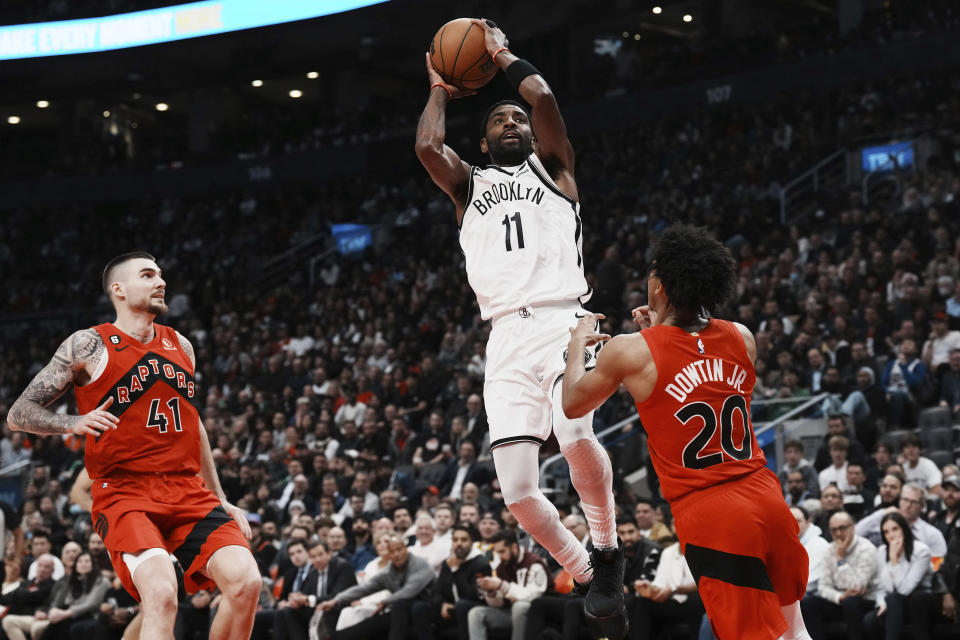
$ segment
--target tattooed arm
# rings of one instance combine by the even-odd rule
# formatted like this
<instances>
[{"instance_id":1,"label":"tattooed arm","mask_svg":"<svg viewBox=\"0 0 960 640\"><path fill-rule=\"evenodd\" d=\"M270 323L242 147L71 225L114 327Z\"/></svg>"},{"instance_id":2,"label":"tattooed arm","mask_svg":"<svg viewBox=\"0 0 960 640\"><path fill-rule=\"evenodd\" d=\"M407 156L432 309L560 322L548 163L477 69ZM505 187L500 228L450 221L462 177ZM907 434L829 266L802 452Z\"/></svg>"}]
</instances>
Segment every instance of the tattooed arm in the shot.
<instances>
[{"instance_id":1,"label":"tattooed arm","mask_svg":"<svg viewBox=\"0 0 960 640\"><path fill-rule=\"evenodd\" d=\"M34 378L10 409L7 419L11 428L40 435L51 435L71 433L79 435L96 435L109 429L115 429L118 418L105 410L113 403L112 397L96 409L85 415L59 415L45 408L62 396L78 375L82 375L88 362L95 366L102 354L103 343L96 331L88 329L76 332L62 343L51 360Z\"/></svg>"},{"instance_id":2,"label":"tattooed arm","mask_svg":"<svg viewBox=\"0 0 960 640\"><path fill-rule=\"evenodd\" d=\"M195 352L190 341L178 331L176 333L179 343L194 367L196 369L196 361Z\"/></svg>"}]
</instances>

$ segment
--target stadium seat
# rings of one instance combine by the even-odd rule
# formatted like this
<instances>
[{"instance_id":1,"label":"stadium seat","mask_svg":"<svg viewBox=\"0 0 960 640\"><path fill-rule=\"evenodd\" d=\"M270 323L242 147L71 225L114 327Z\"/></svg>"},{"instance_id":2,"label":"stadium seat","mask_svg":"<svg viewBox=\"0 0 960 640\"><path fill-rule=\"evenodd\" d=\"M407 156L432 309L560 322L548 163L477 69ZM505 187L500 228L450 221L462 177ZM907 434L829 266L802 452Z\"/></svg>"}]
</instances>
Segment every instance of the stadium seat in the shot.
<instances>
[{"instance_id":1,"label":"stadium seat","mask_svg":"<svg viewBox=\"0 0 960 640\"><path fill-rule=\"evenodd\" d=\"M895 452L899 452L900 448L900 441L908 434L913 432L911 430L898 429L892 430L883 435L883 439L889 441Z\"/></svg>"},{"instance_id":2,"label":"stadium seat","mask_svg":"<svg viewBox=\"0 0 960 640\"><path fill-rule=\"evenodd\" d=\"M936 464L938 468L941 468L947 464L956 464L956 456L952 450L937 450L935 451L931 451L925 452L926 457L932 460Z\"/></svg>"},{"instance_id":3,"label":"stadium seat","mask_svg":"<svg viewBox=\"0 0 960 640\"><path fill-rule=\"evenodd\" d=\"M918 426L920 431L945 427L951 427L951 413L949 408L945 407L930 407L920 411L918 419Z\"/></svg>"},{"instance_id":4,"label":"stadium seat","mask_svg":"<svg viewBox=\"0 0 960 640\"><path fill-rule=\"evenodd\" d=\"M920 431L920 436L924 450L928 456L935 451L942 451L951 452L953 449L953 443L954 435L951 427L937 427L939 428L925 429Z\"/></svg>"}]
</instances>

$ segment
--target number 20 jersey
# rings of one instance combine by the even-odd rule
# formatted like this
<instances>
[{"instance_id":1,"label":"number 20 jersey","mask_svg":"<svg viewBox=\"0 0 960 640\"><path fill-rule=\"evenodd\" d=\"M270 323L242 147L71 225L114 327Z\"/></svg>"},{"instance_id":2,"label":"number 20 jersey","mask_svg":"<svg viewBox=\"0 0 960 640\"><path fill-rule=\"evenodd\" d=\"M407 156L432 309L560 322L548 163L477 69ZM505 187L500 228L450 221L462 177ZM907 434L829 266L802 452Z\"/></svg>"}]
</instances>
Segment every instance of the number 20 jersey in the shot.
<instances>
[{"instance_id":1,"label":"number 20 jersey","mask_svg":"<svg viewBox=\"0 0 960 640\"><path fill-rule=\"evenodd\" d=\"M582 254L582 225L577 202L563 194L546 172L536 155L532 154L523 164L513 167L472 167L466 205L462 218L459 240L466 259L466 269L468 280L477 297L483 320L529 305L573 301L585 302L590 297L590 289L584 277Z\"/></svg>"},{"instance_id":2,"label":"number 20 jersey","mask_svg":"<svg viewBox=\"0 0 960 640\"><path fill-rule=\"evenodd\" d=\"M85 465L92 479L106 478L113 474L196 473L200 470L200 423L198 411L191 403L197 391L193 376L194 370L189 358L180 345L176 332L172 328L155 324L155 338L145 345L129 336L110 323L93 327L101 337L106 348L107 364L98 377L86 385L75 388L79 414L89 413L112 396L113 404L106 410L120 418L116 429L107 431L96 437L87 435L85 446Z\"/></svg>"},{"instance_id":3,"label":"number 20 jersey","mask_svg":"<svg viewBox=\"0 0 960 640\"><path fill-rule=\"evenodd\" d=\"M702 332L690 333L674 326L660 325L641 331L655 362L658 377L653 392L645 401L636 405L648 442L648 449L665 498L671 502L694 491L744 476L765 466L766 459L756 440L750 420L750 400L755 382L755 370L747 352L743 337L734 324L725 320L712 319Z\"/></svg>"}]
</instances>

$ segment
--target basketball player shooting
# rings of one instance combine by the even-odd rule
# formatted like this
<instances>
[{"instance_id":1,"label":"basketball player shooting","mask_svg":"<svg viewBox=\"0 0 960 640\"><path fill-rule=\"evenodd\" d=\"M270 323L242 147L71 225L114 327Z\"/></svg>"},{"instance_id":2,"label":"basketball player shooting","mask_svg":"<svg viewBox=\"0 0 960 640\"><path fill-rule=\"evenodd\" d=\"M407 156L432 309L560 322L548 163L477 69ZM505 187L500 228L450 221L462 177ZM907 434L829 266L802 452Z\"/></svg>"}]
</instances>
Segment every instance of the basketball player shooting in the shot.
<instances>
[{"instance_id":1,"label":"basketball player shooting","mask_svg":"<svg viewBox=\"0 0 960 640\"><path fill-rule=\"evenodd\" d=\"M417 130L416 153L433 180L454 202L469 283L475 292L483 319L493 321L488 344L484 391L493 456L505 503L521 524L574 578L581 593L590 583L583 607L596 635L622 639L626 632L622 582L624 571L623 547L616 537L611 463L592 428L592 411L569 420L561 409L561 382L565 359L592 366L595 354L583 348L566 353L569 331L585 313L582 306L591 293L583 273L580 208L574 173L574 155L555 96L537 68L510 52L505 34L491 22L476 20L475 24L484 30L487 51L531 109L511 100L497 102L486 111L481 122L480 150L491 158L489 167L472 167L445 143L445 111L448 101L470 93L445 83L426 56L431 91ZM594 544L593 557L560 522L557 511L538 488L539 449L549 435L552 427L568 464Z\"/></svg>"},{"instance_id":2,"label":"basketball player shooting","mask_svg":"<svg viewBox=\"0 0 960 640\"><path fill-rule=\"evenodd\" d=\"M116 257L104 268L102 284L116 311L117 320L78 331L66 339L9 410L8 419L11 428L40 435L85 435L85 467L92 481L92 519L111 556L112 563L125 588L142 603L143 624L140 639L172 639L177 609L177 578L168 553L173 553L184 568L187 592L219 587L223 596L209 633L210 639L247 638L251 633L262 577L247 543L251 531L242 511L227 502L220 485L204 426L190 401L198 391L194 381L195 357L191 342L171 328L153 323L155 318L168 310L164 300L166 284L153 256L138 251ZM46 408L72 385L80 415L57 415Z\"/></svg>"},{"instance_id":3,"label":"basketball player shooting","mask_svg":"<svg viewBox=\"0 0 960 640\"><path fill-rule=\"evenodd\" d=\"M677 224L664 231L653 251L648 278L648 305L633 310L641 332L612 338L600 354L595 368L588 372L578 359L569 358L563 380L563 409L568 417L588 415L624 383L635 401L664 497L670 502L680 543L718 640L770 640L782 636L788 640L809 640L798 605L806 590L808 562L806 553L799 540L797 524L783 499L778 478L768 469L750 422L750 400L755 381L756 342L751 332L743 325L710 317L710 312L733 294L737 275L734 261L728 250L700 228ZM571 333L568 349L571 354L610 338L594 331L601 316L587 315Z\"/></svg>"}]
</instances>

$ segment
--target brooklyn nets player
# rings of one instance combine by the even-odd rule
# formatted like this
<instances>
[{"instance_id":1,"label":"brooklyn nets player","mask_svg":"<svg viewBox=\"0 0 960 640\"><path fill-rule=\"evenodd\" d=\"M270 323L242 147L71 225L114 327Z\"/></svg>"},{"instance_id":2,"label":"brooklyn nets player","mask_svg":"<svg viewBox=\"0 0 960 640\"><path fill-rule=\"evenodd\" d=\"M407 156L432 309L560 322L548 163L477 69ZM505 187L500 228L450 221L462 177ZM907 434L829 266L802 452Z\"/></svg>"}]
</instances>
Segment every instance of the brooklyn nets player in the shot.
<instances>
[{"instance_id":1,"label":"brooklyn nets player","mask_svg":"<svg viewBox=\"0 0 960 640\"><path fill-rule=\"evenodd\" d=\"M454 201L468 279L476 295L483 318L493 321L487 351L484 392L493 456L505 503L521 524L581 585L590 584L584 606L596 634L618 639L627 633L622 590L623 550L616 537L611 463L592 430L592 412L576 420L567 419L562 410L561 395L567 343L590 292L583 271L580 208L574 174L574 154L553 92L534 66L510 53L504 33L489 21L474 22L485 30L487 50L531 108L529 113L518 101L500 101L488 109L482 120L480 147L492 160L488 167L470 167L445 143L445 109L448 101L470 93L445 83L426 58L431 91L417 130L416 153L433 180ZM562 526L555 508L538 488L538 452L552 427L568 462L595 549L591 558L578 540ZM589 367L595 360L593 352L568 355L585 359Z\"/></svg>"}]
</instances>

